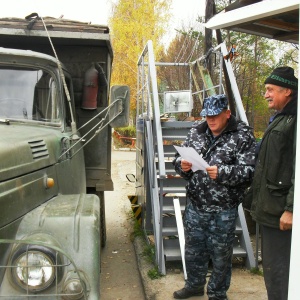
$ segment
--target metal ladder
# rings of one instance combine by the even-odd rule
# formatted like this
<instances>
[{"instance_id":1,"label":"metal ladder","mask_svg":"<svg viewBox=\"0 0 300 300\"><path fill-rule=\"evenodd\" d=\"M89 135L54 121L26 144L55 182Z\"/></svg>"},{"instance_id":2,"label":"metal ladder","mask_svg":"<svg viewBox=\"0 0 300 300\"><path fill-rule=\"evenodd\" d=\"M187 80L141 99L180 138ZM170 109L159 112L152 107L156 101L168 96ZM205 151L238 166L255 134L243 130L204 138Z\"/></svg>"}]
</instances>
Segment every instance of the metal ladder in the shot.
<instances>
[{"instance_id":1,"label":"metal ladder","mask_svg":"<svg viewBox=\"0 0 300 300\"><path fill-rule=\"evenodd\" d=\"M158 268L162 274L166 274L166 261L182 261L178 236L178 231L173 202L174 197L179 198L180 208L183 212L188 201L185 188L186 181L175 173L172 163L175 153L175 149L172 144L183 142L192 125L190 121L176 121L162 122L160 118L159 101L156 73L156 64L153 53L152 42L148 41L138 61L138 86L137 109L136 166L137 194L142 210L142 226L147 237L151 237L155 247L155 257ZM236 238L234 246L233 257L242 257L248 269L256 266L243 209L240 205L236 229ZM206 69L197 62L190 65L192 76L197 80L195 64L198 69L209 93L214 93L216 88L213 84ZM236 103L238 112L240 119L247 122L236 84L232 69L231 63L227 68L232 83ZM226 46L221 44L217 48L221 47L222 52L227 52ZM204 97L198 92L199 98Z\"/></svg>"},{"instance_id":2,"label":"metal ladder","mask_svg":"<svg viewBox=\"0 0 300 300\"><path fill-rule=\"evenodd\" d=\"M182 212L183 212L188 200L185 196L185 189L186 181L175 174L174 168L171 162L170 158L174 158L175 152L170 145L164 146L164 151L166 171L166 178L163 183L163 191L164 195L163 200L163 208L162 212L163 216L162 230L163 236L163 243L166 262L167 261L181 260L181 254L179 244L177 223L174 210L173 201L174 197L179 198L180 205ZM254 255L242 206L240 204L238 211L238 216L235 234L236 235L233 252L233 257L240 257L245 259L245 264L248 269L255 267ZM184 141L185 138L192 124L191 122L164 122L160 125L162 126L163 139Z\"/></svg>"}]
</instances>

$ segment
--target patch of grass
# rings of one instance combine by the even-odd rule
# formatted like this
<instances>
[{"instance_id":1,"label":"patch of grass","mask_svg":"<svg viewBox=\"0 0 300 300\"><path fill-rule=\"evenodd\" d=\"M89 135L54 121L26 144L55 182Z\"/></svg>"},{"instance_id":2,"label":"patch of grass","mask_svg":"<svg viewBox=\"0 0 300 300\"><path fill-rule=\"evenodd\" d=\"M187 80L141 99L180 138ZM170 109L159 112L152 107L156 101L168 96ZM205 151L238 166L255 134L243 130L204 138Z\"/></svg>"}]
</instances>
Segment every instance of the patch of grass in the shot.
<instances>
[{"instance_id":1,"label":"patch of grass","mask_svg":"<svg viewBox=\"0 0 300 300\"><path fill-rule=\"evenodd\" d=\"M128 219L131 219L133 224L133 232L131 232L131 240L132 242L135 238L136 237L143 237L144 235L144 233L139 223L135 217L135 216L132 210L130 209L127 214L128 215Z\"/></svg>"},{"instance_id":2,"label":"patch of grass","mask_svg":"<svg viewBox=\"0 0 300 300\"><path fill-rule=\"evenodd\" d=\"M136 237L141 236L141 237L145 235L144 234L142 229L138 221L137 221L135 217L134 218L134 230L133 234L135 238Z\"/></svg>"},{"instance_id":3,"label":"patch of grass","mask_svg":"<svg viewBox=\"0 0 300 300\"><path fill-rule=\"evenodd\" d=\"M121 127L115 128L113 129L118 132L120 135L128 137L136 137L136 127L134 126L129 126L125 127Z\"/></svg>"},{"instance_id":4,"label":"patch of grass","mask_svg":"<svg viewBox=\"0 0 300 300\"><path fill-rule=\"evenodd\" d=\"M149 245L145 243L145 245L144 250L142 254L146 259L149 263L153 264L155 261L155 249L154 245ZM158 279L164 276L164 275L161 274L158 269L158 266L154 266L154 267L148 270L147 274L150 279L155 280L153 279Z\"/></svg>"},{"instance_id":5,"label":"patch of grass","mask_svg":"<svg viewBox=\"0 0 300 300\"><path fill-rule=\"evenodd\" d=\"M155 279L159 279L159 278L163 277L163 276L159 271L157 266L149 270L147 274L149 278L153 280Z\"/></svg>"},{"instance_id":6,"label":"patch of grass","mask_svg":"<svg viewBox=\"0 0 300 300\"><path fill-rule=\"evenodd\" d=\"M146 258L148 262L153 263L155 259L155 249L154 245L150 245L146 244L145 245L142 255Z\"/></svg>"},{"instance_id":7,"label":"patch of grass","mask_svg":"<svg viewBox=\"0 0 300 300\"><path fill-rule=\"evenodd\" d=\"M253 267L255 268L253 268L249 271L253 274L260 275L258 276L263 276L263 271L261 269L257 268Z\"/></svg>"},{"instance_id":8,"label":"patch of grass","mask_svg":"<svg viewBox=\"0 0 300 300\"><path fill-rule=\"evenodd\" d=\"M152 244L148 244L145 240L145 236L144 232L142 228L136 219L131 209L128 213L128 218L132 219L133 223L133 231L131 235L131 239L133 240L137 237L142 237L143 239L143 245L144 243L142 255L150 264L154 264L155 262L155 246ZM147 273L149 278L153 280L161 278L163 276L159 271L157 266L152 267Z\"/></svg>"}]
</instances>

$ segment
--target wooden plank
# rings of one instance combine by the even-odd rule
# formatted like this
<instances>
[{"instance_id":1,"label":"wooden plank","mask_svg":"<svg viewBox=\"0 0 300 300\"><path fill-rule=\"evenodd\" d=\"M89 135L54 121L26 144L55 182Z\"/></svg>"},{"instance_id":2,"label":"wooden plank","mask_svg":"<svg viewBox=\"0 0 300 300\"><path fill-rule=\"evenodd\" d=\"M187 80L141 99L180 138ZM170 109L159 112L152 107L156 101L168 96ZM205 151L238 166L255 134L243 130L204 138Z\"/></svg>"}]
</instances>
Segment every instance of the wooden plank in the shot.
<instances>
[{"instance_id":1,"label":"wooden plank","mask_svg":"<svg viewBox=\"0 0 300 300\"><path fill-rule=\"evenodd\" d=\"M182 261L183 267L185 281L187 278L186 268L185 261L185 253L184 255L185 247L185 243L184 230L181 211L179 200L178 198L173 198L175 214L176 220L178 233L180 248Z\"/></svg>"}]
</instances>

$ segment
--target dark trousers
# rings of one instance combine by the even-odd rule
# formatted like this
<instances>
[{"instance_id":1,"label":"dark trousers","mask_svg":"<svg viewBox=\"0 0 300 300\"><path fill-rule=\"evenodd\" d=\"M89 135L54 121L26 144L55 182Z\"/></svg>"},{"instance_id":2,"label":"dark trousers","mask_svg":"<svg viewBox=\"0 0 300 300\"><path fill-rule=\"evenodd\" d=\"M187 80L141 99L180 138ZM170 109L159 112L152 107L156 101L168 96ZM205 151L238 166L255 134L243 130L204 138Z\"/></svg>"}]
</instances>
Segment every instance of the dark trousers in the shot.
<instances>
[{"instance_id":1,"label":"dark trousers","mask_svg":"<svg viewBox=\"0 0 300 300\"><path fill-rule=\"evenodd\" d=\"M292 230L285 231L281 231L280 229L271 228L266 226L261 226L262 242L262 259L264 278L268 296L268 300L287 300L288 296L289 271L290 261L291 242L291 238Z\"/></svg>"},{"instance_id":2,"label":"dark trousers","mask_svg":"<svg viewBox=\"0 0 300 300\"><path fill-rule=\"evenodd\" d=\"M226 298L226 292L229 288L231 279L232 267L232 252L235 235L235 231L237 215L237 208L215 213L201 212L190 202L186 208L184 217L185 237L185 257L187 276L185 287L189 289L198 289L204 287L208 270L209 261L212 260L213 268L207 287L207 293L209 297Z\"/></svg>"}]
</instances>

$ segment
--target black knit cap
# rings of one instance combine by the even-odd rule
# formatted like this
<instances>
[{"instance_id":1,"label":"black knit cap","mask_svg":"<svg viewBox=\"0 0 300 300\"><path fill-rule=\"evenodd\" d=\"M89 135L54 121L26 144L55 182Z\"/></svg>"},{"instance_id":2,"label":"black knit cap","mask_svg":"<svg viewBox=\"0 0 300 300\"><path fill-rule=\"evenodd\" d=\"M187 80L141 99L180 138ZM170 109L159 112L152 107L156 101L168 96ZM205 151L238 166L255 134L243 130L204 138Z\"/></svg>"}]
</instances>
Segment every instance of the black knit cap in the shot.
<instances>
[{"instance_id":1,"label":"black knit cap","mask_svg":"<svg viewBox=\"0 0 300 300\"><path fill-rule=\"evenodd\" d=\"M293 90L297 90L298 88L298 80L294 75L294 69L290 67L279 67L274 69L270 76L266 79L264 83L267 84L273 84L279 86L288 88Z\"/></svg>"}]
</instances>

